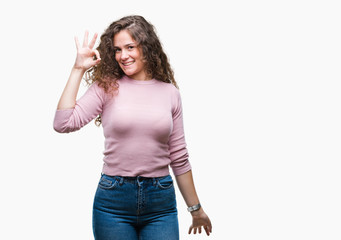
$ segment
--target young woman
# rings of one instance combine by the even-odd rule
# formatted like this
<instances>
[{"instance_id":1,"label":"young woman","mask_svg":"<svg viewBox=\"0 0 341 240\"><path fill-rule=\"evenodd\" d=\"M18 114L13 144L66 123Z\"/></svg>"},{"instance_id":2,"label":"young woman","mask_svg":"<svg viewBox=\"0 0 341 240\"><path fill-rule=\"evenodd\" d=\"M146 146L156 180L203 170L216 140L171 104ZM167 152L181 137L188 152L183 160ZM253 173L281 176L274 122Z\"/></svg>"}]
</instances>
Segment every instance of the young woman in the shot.
<instances>
[{"instance_id":1,"label":"young woman","mask_svg":"<svg viewBox=\"0 0 341 240\"><path fill-rule=\"evenodd\" d=\"M96 33L88 45L88 31L85 34L82 46L76 37L77 56L69 78L58 104L54 120L54 128L57 132L66 133L78 130L96 117L96 125L102 124L105 138L104 163L93 205L93 232L96 240L122 239L173 240L179 239L178 220L175 194L172 178L169 174L169 166L172 168L177 184L193 218L189 233L201 233L203 228L208 236L212 230L211 222L201 206L195 189L184 135L181 98L170 65L152 25L140 16L127 16L112 23L101 36L99 45L96 50L93 49L97 37ZM78 90L84 73L90 86L82 97L76 100Z\"/></svg>"}]
</instances>

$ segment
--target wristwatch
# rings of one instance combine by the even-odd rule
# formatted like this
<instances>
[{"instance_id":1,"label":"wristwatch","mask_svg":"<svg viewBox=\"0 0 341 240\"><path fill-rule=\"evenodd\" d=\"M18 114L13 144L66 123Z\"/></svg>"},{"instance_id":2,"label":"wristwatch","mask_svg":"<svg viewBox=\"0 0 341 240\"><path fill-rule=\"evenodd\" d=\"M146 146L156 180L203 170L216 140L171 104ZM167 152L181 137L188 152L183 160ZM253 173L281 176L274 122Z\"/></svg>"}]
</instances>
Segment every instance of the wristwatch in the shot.
<instances>
[{"instance_id":1,"label":"wristwatch","mask_svg":"<svg viewBox=\"0 0 341 240\"><path fill-rule=\"evenodd\" d=\"M188 212L191 212L199 210L201 208L201 204L200 203L193 206L191 206L187 208Z\"/></svg>"}]
</instances>

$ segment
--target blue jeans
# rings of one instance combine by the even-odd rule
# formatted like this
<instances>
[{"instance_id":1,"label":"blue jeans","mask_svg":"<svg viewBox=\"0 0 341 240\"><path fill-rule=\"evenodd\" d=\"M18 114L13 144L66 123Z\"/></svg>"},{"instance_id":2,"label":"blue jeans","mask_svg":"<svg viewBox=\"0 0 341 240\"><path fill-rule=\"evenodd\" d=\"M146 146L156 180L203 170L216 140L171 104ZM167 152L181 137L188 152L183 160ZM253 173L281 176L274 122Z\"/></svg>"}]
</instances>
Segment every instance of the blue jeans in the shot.
<instances>
[{"instance_id":1,"label":"blue jeans","mask_svg":"<svg viewBox=\"0 0 341 240\"><path fill-rule=\"evenodd\" d=\"M96 240L179 240L179 235L178 220L175 193L172 177L169 175L164 177L154 178L109 176L102 173L97 189L94 200L93 211L93 232Z\"/></svg>"}]
</instances>

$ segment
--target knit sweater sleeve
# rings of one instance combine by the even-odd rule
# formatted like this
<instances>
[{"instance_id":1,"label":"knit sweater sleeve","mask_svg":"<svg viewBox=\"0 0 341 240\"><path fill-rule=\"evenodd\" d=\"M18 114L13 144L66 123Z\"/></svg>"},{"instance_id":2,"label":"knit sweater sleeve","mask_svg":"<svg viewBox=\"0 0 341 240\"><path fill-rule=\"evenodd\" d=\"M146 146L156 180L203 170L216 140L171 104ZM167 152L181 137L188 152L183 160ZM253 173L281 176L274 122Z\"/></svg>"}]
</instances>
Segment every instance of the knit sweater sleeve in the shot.
<instances>
[{"instance_id":1,"label":"knit sweater sleeve","mask_svg":"<svg viewBox=\"0 0 341 240\"><path fill-rule=\"evenodd\" d=\"M105 94L103 89L95 82L89 87L82 97L77 100L74 108L66 109L58 109L56 110L54 119L53 126L56 131L60 133L66 133L73 132L78 130L84 126L92 120L99 114L102 112L103 106L105 99Z\"/></svg>"},{"instance_id":2,"label":"knit sweater sleeve","mask_svg":"<svg viewBox=\"0 0 341 240\"><path fill-rule=\"evenodd\" d=\"M186 143L185 138L183 121L182 104L180 93L177 88L174 95L172 115L173 121L173 129L169 139L169 146L170 158L171 162L170 165L172 169L175 176L183 174L192 169L188 158L189 157Z\"/></svg>"}]
</instances>

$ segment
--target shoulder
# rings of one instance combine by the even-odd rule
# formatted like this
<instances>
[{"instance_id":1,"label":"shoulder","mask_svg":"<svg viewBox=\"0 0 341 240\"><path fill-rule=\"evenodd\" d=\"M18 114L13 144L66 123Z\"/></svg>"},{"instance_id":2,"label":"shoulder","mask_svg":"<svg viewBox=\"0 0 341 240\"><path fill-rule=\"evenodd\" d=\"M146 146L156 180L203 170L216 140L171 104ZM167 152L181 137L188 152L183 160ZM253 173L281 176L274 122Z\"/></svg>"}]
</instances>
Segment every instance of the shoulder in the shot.
<instances>
[{"instance_id":1,"label":"shoulder","mask_svg":"<svg viewBox=\"0 0 341 240\"><path fill-rule=\"evenodd\" d=\"M96 80L95 82L91 83L90 87L89 85L89 90L91 90L97 94L100 94L101 95L105 92L103 86L102 88Z\"/></svg>"},{"instance_id":2,"label":"shoulder","mask_svg":"<svg viewBox=\"0 0 341 240\"><path fill-rule=\"evenodd\" d=\"M180 90L171 83L167 83L163 82L160 81L159 85L163 87L165 91L164 90L164 95L168 96L171 103L173 115L180 114L182 110L182 103Z\"/></svg>"},{"instance_id":3,"label":"shoulder","mask_svg":"<svg viewBox=\"0 0 341 240\"><path fill-rule=\"evenodd\" d=\"M93 95L98 97L99 98L104 102L106 101L108 97L108 92L107 94L105 90L102 86L101 87L99 82L96 81L92 83L91 84L88 89L88 92Z\"/></svg>"},{"instance_id":4,"label":"shoulder","mask_svg":"<svg viewBox=\"0 0 341 240\"><path fill-rule=\"evenodd\" d=\"M161 87L173 95L177 96L181 94L180 93L179 89L172 84L173 83L168 83L160 81L157 81L159 86Z\"/></svg>"}]
</instances>

